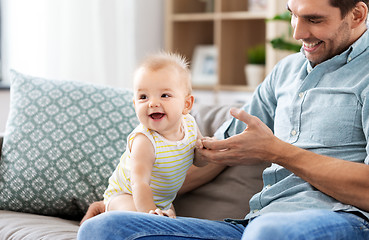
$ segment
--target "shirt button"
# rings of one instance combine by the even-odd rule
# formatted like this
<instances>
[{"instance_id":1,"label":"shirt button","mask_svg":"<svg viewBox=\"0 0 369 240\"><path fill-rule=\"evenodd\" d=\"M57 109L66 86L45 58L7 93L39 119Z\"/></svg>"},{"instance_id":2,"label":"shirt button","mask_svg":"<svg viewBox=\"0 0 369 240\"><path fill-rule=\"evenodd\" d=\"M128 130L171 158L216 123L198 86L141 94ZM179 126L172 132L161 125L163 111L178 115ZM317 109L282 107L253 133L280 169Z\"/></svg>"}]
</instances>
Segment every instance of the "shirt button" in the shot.
<instances>
[{"instance_id":1,"label":"shirt button","mask_svg":"<svg viewBox=\"0 0 369 240\"><path fill-rule=\"evenodd\" d=\"M304 98L303 97L305 93L304 92L300 92L299 95L300 98Z\"/></svg>"},{"instance_id":2,"label":"shirt button","mask_svg":"<svg viewBox=\"0 0 369 240\"><path fill-rule=\"evenodd\" d=\"M292 136L294 136L298 133L297 132L296 130L292 130L291 133Z\"/></svg>"},{"instance_id":3,"label":"shirt button","mask_svg":"<svg viewBox=\"0 0 369 240\"><path fill-rule=\"evenodd\" d=\"M350 56L348 59L348 61L349 63L352 59Z\"/></svg>"}]
</instances>

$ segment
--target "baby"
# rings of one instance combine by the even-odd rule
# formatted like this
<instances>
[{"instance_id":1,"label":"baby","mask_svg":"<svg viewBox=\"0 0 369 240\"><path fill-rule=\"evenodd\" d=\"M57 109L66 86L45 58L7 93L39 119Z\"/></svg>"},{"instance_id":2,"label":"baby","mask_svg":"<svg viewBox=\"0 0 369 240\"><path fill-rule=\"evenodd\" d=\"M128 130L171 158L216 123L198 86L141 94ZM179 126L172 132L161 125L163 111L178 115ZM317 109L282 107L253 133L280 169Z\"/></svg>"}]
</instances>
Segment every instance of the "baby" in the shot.
<instances>
[{"instance_id":1,"label":"baby","mask_svg":"<svg viewBox=\"0 0 369 240\"><path fill-rule=\"evenodd\" d=\"M104 202L107 211L116 210L136 211L167 216L172 218L176 216L172 202L183 183L188 169L193 164L200 167L207 164L203 161L194 161L194 149L196 141L202 137L194 119L189 113L194 103L194 98L191 94L191 77L186 60L179 55L167 53L159 53L146 58L136 71L134 77L134 106L140 125L128 136L126 150L121 158L120 162L109 180L109 185L104 194Z\"/></svg>"}]
</instances>

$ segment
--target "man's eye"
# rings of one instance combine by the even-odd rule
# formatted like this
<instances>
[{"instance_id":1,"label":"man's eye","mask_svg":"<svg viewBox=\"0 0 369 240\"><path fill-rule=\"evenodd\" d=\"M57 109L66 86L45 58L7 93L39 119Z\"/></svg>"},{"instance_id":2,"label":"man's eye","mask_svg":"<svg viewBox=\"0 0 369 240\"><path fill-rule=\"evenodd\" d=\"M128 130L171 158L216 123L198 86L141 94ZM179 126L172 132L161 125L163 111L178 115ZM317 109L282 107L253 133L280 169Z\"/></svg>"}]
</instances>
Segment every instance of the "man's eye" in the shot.
<instances>
[{"instance_id":1,"label":"man's eye","mask_svg":"<svg viewBox=\"0 0 369 240\"><path fill-rule=\"evenodd\" d=\"M321 22L320 20L312 19L310 19L309 22L315 24L317 24Z\"/></svg>"}]
</instances>

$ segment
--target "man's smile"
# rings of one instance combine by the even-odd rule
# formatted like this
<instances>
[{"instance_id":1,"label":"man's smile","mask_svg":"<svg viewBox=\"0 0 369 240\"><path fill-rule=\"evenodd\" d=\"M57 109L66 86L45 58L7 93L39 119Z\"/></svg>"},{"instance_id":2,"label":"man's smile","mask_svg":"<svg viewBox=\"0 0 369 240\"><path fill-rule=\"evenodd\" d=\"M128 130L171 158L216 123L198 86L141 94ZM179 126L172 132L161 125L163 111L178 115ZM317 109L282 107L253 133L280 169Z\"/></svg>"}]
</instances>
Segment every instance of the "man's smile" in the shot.
<instances>
[{"instance_id":1,"label":"man's smile","mask_svg":"<svg viewBox=\"0 0 369 240\"><path fill-rule=\"evenodd\" d=\"M311 43L303 42L303 44L304 50L308 52L311 52L317 49L323 42L324 41L319 41Z\"/></svg>"}]
</instances>

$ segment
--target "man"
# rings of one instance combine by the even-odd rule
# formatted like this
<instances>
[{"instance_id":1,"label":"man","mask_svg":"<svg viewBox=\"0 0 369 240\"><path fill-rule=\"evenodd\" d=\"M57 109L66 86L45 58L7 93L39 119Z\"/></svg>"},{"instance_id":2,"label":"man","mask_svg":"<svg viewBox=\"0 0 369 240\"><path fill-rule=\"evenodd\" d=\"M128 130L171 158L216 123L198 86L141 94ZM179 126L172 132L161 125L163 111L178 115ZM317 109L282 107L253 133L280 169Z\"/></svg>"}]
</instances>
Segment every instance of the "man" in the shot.
<instances>
[{"instance_id":1,"label":"man","mask_svg":"<svg viewBox=\"0 0 369 240\"><path fill-rule=\"evenodd\" d=\"M369 239L369 156L369 70L368 66L369 54L369 35L366 24L366 18L368 14L368 0L288 0L288 8L292 15L291 23L294 29L294 38L303 42L302 52L289 56L276 65L272 72L257 89L250 103L241 110L232 108L233 120L223 125L215 134L218 140L204 139L198 150L204 158L213 163L231 165L246 165L266 161L273 164L263 172L264 188L250 200L250 212L243 221L218 222L205 220L183 218L173 219L145 214L141 215L132 213L112 212L95 217L82 225L80 232L81 239L96 236L100 239L148 238L157 239L313 239Z\"/></svg>"}]
</instances>

